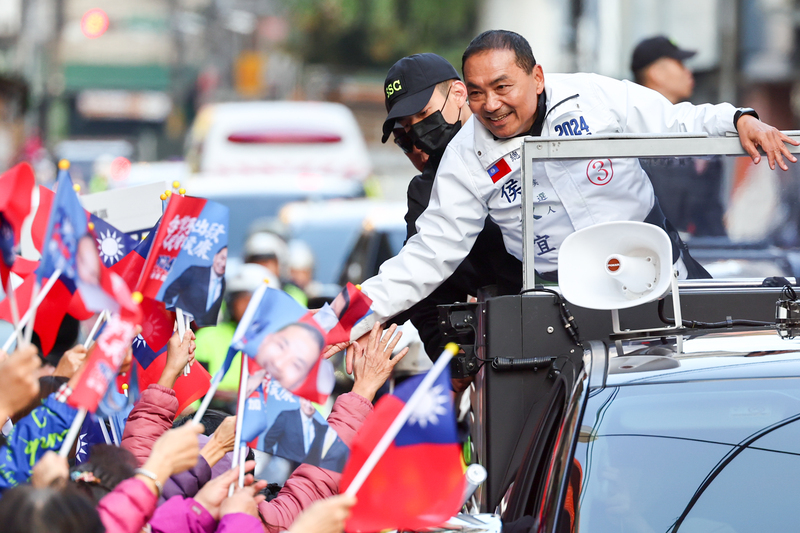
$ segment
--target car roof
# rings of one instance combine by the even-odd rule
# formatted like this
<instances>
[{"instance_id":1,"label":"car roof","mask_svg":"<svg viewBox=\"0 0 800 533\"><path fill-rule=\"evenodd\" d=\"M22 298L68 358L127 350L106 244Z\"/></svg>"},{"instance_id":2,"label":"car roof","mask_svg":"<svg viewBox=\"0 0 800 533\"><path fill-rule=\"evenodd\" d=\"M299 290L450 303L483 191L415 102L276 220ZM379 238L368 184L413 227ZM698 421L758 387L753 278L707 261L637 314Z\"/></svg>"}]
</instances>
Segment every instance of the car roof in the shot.
<instances>
[{"instance_id":1,"label":"car roof","mask_svg":"<svg viewBox=\"0 0 800 533\"><path fill-rule=\"evenodd\" d=\"M605 386L650 384L655 383L734 379L771 378L800 377L800 339L782 339L775 330L762 331L713 333L701 335L685 340L682 354L667 354L674 349L674 345L651 345L647 347L639 346L639 353L631 353L629 346L623 356L613 356L609 358L609 368ZM612 347L609 352L615 353Z\"/></svg>"}]
</instances>

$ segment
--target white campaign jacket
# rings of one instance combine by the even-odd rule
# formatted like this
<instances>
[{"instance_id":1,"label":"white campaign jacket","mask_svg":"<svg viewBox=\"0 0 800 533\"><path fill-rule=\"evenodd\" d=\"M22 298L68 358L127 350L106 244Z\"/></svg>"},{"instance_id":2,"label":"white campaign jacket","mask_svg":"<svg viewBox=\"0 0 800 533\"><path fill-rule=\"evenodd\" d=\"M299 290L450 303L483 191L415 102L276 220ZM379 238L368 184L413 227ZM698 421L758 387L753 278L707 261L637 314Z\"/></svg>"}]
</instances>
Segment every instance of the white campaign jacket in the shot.
<instances>
[{"instance_id":1,"label":"white campaign jacket","mask_svg":"<svg viewBox=\"0 0 800 533\"><path fill-rule=\"evenodd\" d=\"M428 207L416 222L418 233L409 240L397 256L385 262L377 275L362 283L362 289L372 300L375 319L383 321L410 307L427 296L454 272L471 249L488 215L500 226L507 251L522 260L521 191L521 149L523 137L495 140L489 131L472 116L447 147L437 173ZM733 119L735 108L729 104L695 106L688 103L674 105L658 93L629 81L620 81L593 74L550 74L545 77L547 111L541 136L625 133L701 132L717 135L734 132ZM534 209L534 227L538 245L535 266L540 272L555 271L559 244L568 233L602 222L623 220L643 221L653 207L654 195L650 181L635 158L628 159L538 162L534 166L534 178L545 193L538 197L542 202L541 216L538 206ZM356 339L368 323L352 334Z\"/></svg>"}]
</instances>

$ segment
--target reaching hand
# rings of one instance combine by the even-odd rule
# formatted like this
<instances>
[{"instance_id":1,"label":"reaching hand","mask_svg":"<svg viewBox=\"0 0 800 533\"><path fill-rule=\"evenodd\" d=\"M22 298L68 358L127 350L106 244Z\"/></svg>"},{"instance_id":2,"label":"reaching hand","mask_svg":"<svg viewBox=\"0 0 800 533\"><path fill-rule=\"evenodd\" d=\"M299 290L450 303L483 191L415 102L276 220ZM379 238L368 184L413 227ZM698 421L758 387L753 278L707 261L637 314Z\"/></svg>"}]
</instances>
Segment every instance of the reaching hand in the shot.
<instances>
[{"instance_id":1,"label":"reaching hand","mask_svg":"<svg viewBox=\"0 0 800 533\"><path fill-rule=\"evenodd\" d=\"M259 518L258 504L265 500L265 496L257 493L266 487L268 481L262 480L252 483L252 476L247 475L245 481L245 486L236 490L233 495L223 500L220 506L219 512L220 518L226 515L236 513L244 513Z\"/></svg>"},{"instance_id":2,"label":"reaching hand","mask_svg":"<svg viewBox=\"0 0 800 533\"><path fill-rule=\"evenodd\" d=\"M228 452L233 451L235 443L235 438L236 416L230 416L225 418L202 449L200 453L206 460L209 466L213 466Z\"/></svg>"},{"instance_id":3,"label":"reaching hand","mask_svg":"<svg viewBox=\"0 0 800 533\"><path fill-rule=\"evenodd\" d=\"M31 484L36 488L61 487L65 485L69 476L69 468L68 459L53 451L47 451L34 466L32 472Z\"/></svg>"},{"instance_id":4,"label":"reaching hand","mask_svg":"<svg viewBox=\"0 0 800 533\"><path fill-rule=\"evenodd\" d=\"M323 358L328 359L334 355L346 349L351 345L351 341L344 341L336 344L328 345L323 349L322 356Z\"/></svg>"},{"instance_id":5,"label":"reaching hand","mask_svg":"<svg viewBox=\"0 0 800 533\"><path fill-rule=\"evenodd\" d=\"M39 383L37 371L41 366L41 361L36 346L29 344L18 349L4 361L0 365L0 421L4 422L9 417L25 407L39 394Z\"/></svg>"},{"instance_id":6,"label":"reaching hand","mask_svg":"<svg viewBox=\"0 0 800 533\"><path fill-rule=\"evenodd\" d=\"M316 502L303 512L292 524L288 530L292 533L341 533L344 529L345 521L349 516L351 507L356 504L356 497L347 495L338 495Z\"/></svg>"},{"instance_id":7,"label":"reaching hand","mask_svg":"<svg viewBox=\"0 0 800 533\"><path fill-rule=\"evenodd\" d=\"M88 354L86 347L82 344L78 344L69 350L65 352L59 361L53 374L55 376L60 376L70 378L75 374L87 358Z\"/></svg>"},{"instance_id":8,"label":"reaching hand","mask_svg":"<svg viewBox=\"0 0 800 533\"><path fill-rule=\"evenodd\" d=\"M402 331L394 335L397 327L394 323L384 334L381 324L376 322L363 349L359 341L354 341L354 350L348 350L346 364L348 372L352 373L354 377L354 385L352 391L371 401L377 392L390 376L394 367L409 351L408 346L392 358L392 352L402 336Z\"/></svg>"},{"instance_id":9,"label":"reaching hand","mask_svg":"<svg viewBox=\"0 0 800 533\"><path fill-rule=\"evenodd\" d=\"M794 163L798 159L790 153L785 143L797 146L800 142L790 138L775 128L749 115L742 115L739 119L737 124L741 145L750 156L755 164L759 164L761 157L757 148L761 148L767 156L770 169L774 170L776 162L783 171L789 170L784 157Z\"/></svg>"},{"instance_id":10,"label":"reaching hand","mask_svg":"<svg viewBox=\"0 0 800 533\"><path fill-rule=\"evenodd\" d=\"M177 333L173 333L172 337L169 339L167 347L167 360L165 366L158 384L169 388L173 388L176 380L182 375L186 365L191 363L194 359L194 353L196 348L195 335L191 329L187 329L182 340Z\"/></svg>"},{"instance_id":11,"label":"reaching hand","mask_svg":"<svg viewBox=\"0 0 800 533\"><path fill-rule=\"evenodd\" d=\"M227 497L230 485L236 482L238 478L239 467L237 466L214 478L204 485L195 496L194 499L204 507L211 515L215 520L219 520L221 514L220 506ZM245 470L250 472L255 466L255 461L247 461L245 464ZM253 475L247 474L244 481L246 486L253 484ZM266 485L265 481L257 490L261 490ZM251 495L250 500L254 500Z\"/></svg>"}]
</instances>

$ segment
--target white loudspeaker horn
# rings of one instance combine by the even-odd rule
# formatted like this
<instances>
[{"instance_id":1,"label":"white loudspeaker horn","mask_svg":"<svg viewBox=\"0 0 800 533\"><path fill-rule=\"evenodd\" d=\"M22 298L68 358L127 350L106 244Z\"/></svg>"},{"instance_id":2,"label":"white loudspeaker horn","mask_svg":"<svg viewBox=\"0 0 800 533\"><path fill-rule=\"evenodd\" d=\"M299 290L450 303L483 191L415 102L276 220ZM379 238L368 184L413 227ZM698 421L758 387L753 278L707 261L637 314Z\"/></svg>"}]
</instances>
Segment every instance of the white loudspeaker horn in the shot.
<instances>
[{"instance_id":1,"label":"white loudspeaker horn","mask_svg":"<svg viewBox=\"0 0 800 533\"><path fill-rule=\"evenodd\" d=\"M664 230L654 225L641 222L622 221L602 223L577 231L565 239L559 252L558 278L560 288L565 299L576 305L587 308L604 310L623 309L637 306L660 298L670 290L672 275L672 247L670 239Z\"/></svg>"}]
</instances>

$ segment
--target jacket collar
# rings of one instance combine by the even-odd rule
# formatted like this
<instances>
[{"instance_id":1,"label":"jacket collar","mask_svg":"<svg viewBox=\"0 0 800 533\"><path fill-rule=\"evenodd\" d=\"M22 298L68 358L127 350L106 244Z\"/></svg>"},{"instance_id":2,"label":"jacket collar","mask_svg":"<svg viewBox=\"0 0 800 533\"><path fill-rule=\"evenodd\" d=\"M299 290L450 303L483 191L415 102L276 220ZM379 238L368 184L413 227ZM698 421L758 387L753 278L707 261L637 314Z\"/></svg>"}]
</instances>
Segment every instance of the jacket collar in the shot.
<instances>
[{"instance_id":1,"label":"jacket collar","mask_svg":"<svg viewBox=\"0 0 800 533\"><path fill-rule=\"evenodd\" d=\"M537 119L529 133L508 139L497 139L479 122L474 114L470 119L474 124L474 147L475 153L484 169L488 169L504 156L516 149L520 149L524 138L537 130L540 136L545 120L552 111L565 102L579 96L578 94L567 95L561 94L554 95L551 85L546 84L545 89L540 96L537 105Z\"/></svg>"}]
</instances>

